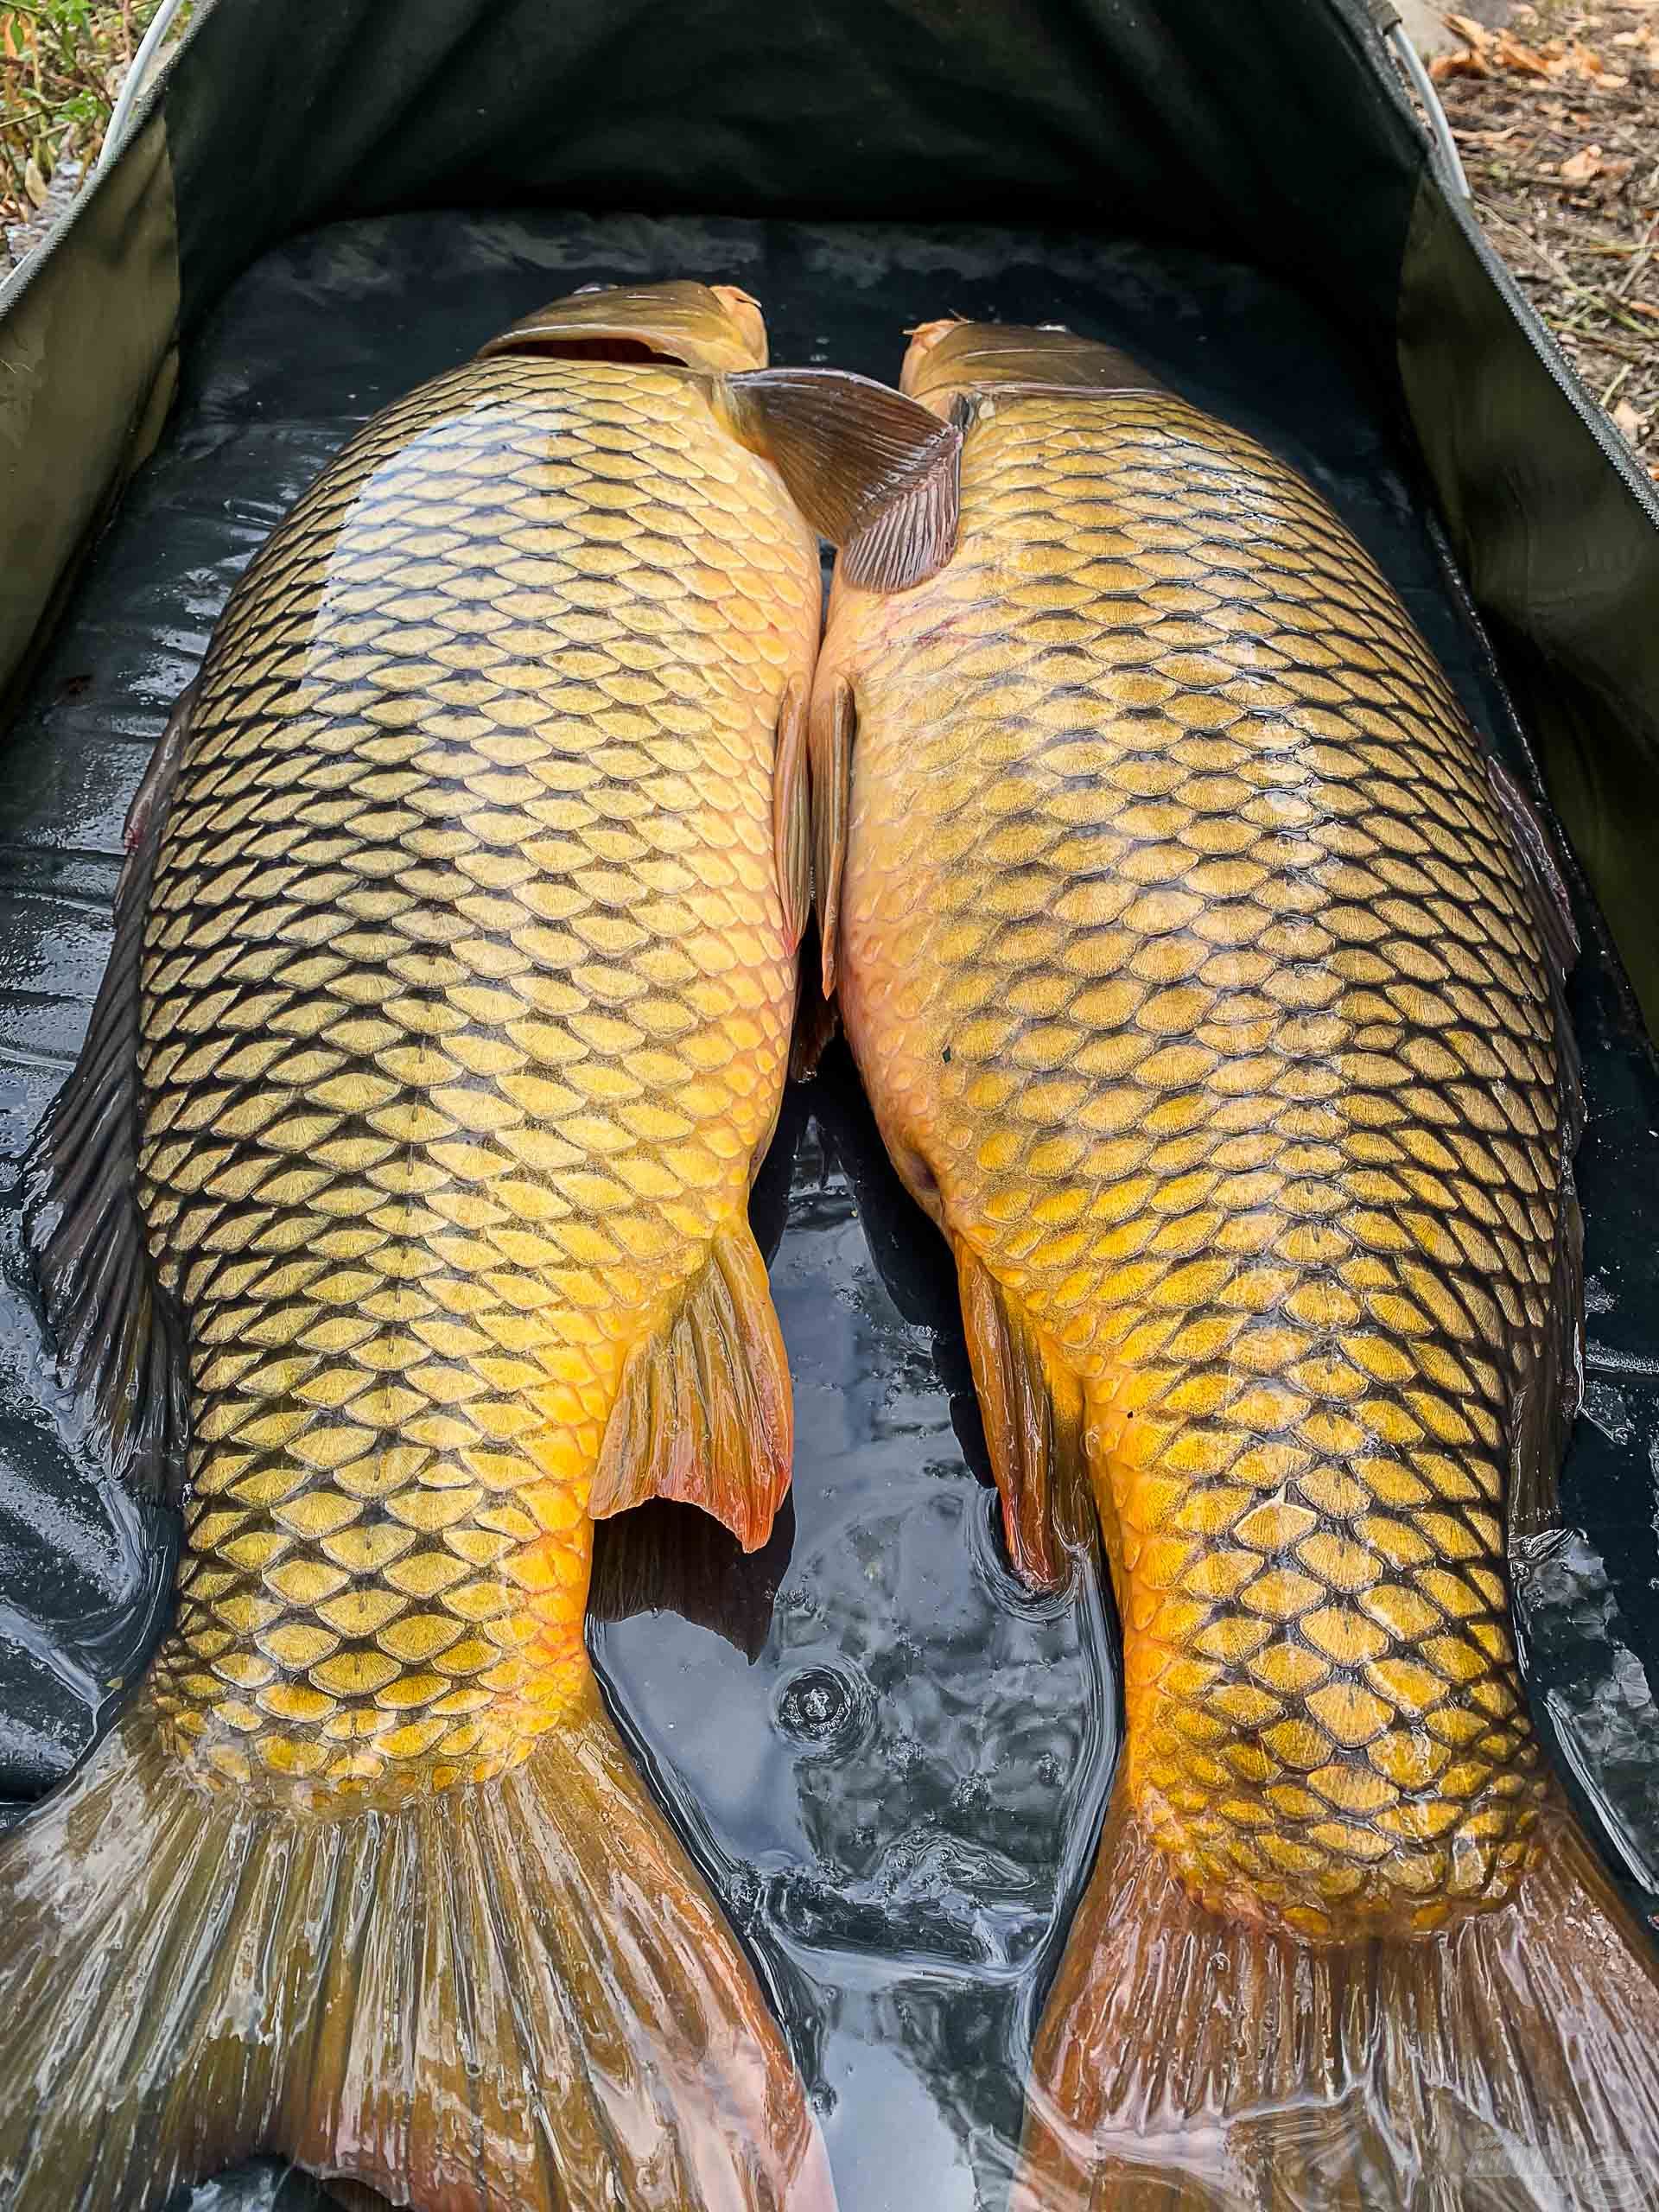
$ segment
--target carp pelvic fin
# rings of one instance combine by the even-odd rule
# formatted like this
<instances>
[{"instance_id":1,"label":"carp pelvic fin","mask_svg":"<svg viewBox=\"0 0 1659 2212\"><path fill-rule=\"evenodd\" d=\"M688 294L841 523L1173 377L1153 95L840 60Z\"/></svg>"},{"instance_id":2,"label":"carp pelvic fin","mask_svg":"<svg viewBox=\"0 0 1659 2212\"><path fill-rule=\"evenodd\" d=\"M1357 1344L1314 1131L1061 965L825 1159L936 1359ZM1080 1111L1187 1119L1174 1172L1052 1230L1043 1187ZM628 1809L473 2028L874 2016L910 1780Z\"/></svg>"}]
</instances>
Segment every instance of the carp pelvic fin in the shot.
<instances>
[{"instance_id":1,"label":"carp pelvic fin","mask_svg":"<svg viewBox=\"0 0 1659 2212\"><path fill-rule=\"evenodd\" d=\"M822 992L826 1004L833 1001L836 979L840 901L850 804L852 752L856 731L856 709L853 686L843 677L838 677L814 696L810 740L815 890L821 942Z\"/></svg>"},{"instance_id":2,"label":"carp pelvic fin","mask_svg":"<svg viewBox=\"0 0 1659 2212\"><path fill-rule=\"evenodd\" d=\"M156 862L188 725L193 687L178 700L128 814L125 858L115 895L113 945L79 1058L29 1145L23 1165L23 1226L63 1380L82 1397L111 1453L115 1472L142 1496L176 1504L181 1491L188 1421L184 1344L179 1321L154 1272L137 1202L140 970L144 925Z\"/></svg>"},{"instance_id":3,"label":"carp pelvic fin","mask_svg":"<svg viewBox=\"0 0 1659 2212\"><path fill-rule=\"evenodd\" d=\"M964 1243L956 1251L963 1324L992 1467L1002 1503L1007 1540L1014 1567L1029 1587L1058 1589L1069 1579L1071 1560L1087 1547L1090 1509L1084 1396L1079 1382L1052 1357L991 1273Z\"/></svg>"},{"instance_id":4,"label":"carp pelvic fin","mask_svg":"<svg viewBox=\"0 0 1659 2212\"><path fill-rule=\"evenodd\" d=\"M359 2183L342 2200L454 2212L571 2212L672 2204L690 2212L834 2212L824 2152L789 2053L737 1942L632 1767L591 1680L518 1766L494 1779L417 1790L391 1803L288 1801L193 1779L142 1699L59 1795L0 1841L0 2064L10 2091L0 2109L0 2200L10 2212L137 2212L258 2151L279 2152L321 2178Z\"/></svg>"},{"instance_id":5,"label":"carp pelvic fin","mask_svg":"<svg viewBox=\"0 0 1659 2212\"><path fill-rule=\"evenodd\" d=\"M793 677L786 688L777 722L773 776L772 822L775 868L785 914L787 944L792 955L798 948L810 908L812 858L810 785L807 756L807 688L802 678Z\"/></svg>"},{"instance_id":6,"label":"carp pelvic fin","mask_svg":"<svg viewBox=\"0 0 1659 2212\"><path fill-rule=\"evenodd\" d=\"M1274 2205L1285 2212L1364 2212L1455 2204L1485 2212L1653 2212L1659 2204L1659 1979L1645 1938L1562 1809L1552 1808L1538 1857L1511 1900L1425 1935L1308 1944L1254 1920L1209 1912L1193 1900L1131 1810L1121 1780L1109 1811L1098 1858L1038 2030L1020 2163L1009 2212L1181 2212Z\"/></svg>"},{"instance_id":7,"label":"carp pelvic fin","mask_svg":"<svg viewBox=\"0 0 1659 2212\"><path fill-rule=\"evenodd\" d=\"M961 433L915 402L873 380L836 370L766 369L731 375L723 386L728 419L740 441L771 461L810 525L843 550L842 573L849 583L879 591L905 590L937 573L954 551L957 524Z\"/></svg>"},{"instance_id":8,"label":"carp pelvic fin","mask_svg":"<svg viewBox=\"0 0 1659 2212\"><path fill-rule=\"evenodd\" d=\"M630 1354L605 1436L588 1510L595 1520L659 1497L699 1505L729 1529L747 1552L765 1543L790 1480L792 1455L792 1408L785 1354L763 1261L746 1218L717 1234L703 1267L680 1291L666 1318Z\"/></svg>"}]
</instances>

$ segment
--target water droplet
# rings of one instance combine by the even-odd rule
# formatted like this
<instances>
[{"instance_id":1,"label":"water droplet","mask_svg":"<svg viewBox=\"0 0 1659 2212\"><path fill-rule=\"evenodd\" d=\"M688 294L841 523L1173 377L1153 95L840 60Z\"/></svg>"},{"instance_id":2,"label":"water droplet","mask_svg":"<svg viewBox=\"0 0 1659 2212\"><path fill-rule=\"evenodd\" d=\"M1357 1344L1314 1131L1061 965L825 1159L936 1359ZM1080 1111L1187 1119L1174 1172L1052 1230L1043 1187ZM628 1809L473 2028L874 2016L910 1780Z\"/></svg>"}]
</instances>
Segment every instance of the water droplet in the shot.
<instances>
[{"instance_id":1,"label":"water droplet","mask_svg":"<svg viewBox=\"0 0 1659 2212\"><path fill-rule=\"evenodd\" d=\"M781 1732L817 1752L832 1752L848 1749L861 1734L874 1707L873 1694L861 1675L847 1666L816 1665L800 1669L783 1681L775 1697L774 1718Z\"/></svg>"}]
</instances>

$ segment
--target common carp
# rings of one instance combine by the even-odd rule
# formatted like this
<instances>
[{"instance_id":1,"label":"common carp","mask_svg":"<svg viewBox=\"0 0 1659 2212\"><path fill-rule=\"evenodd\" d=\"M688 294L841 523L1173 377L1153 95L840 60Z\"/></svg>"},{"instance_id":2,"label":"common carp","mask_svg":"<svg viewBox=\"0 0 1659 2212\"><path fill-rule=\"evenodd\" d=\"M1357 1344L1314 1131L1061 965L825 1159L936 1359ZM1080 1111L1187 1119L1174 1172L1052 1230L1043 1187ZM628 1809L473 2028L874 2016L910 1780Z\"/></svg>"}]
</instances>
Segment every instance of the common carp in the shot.
<instances>
[{"instance_id":1,"label":"common carp","mask_svg":"<svg viewBox=\"0 0 1659 2212\"><path fill-rule=\"evenodd\" d=\"M1037 2037L1017 2207L1075 2208L1638 2208L1659 2203L1659 1994L1650 1949L1571 1821L1528 1714L1510 1612L1506 1535L1545 1516L1578 1391L1580 1225L1570 1175L1580 1108L1560 982L1575 949L1568 899L1527 800L1483 747L1391 588L1320 497L1259 445L1160 387L1120 353L1060 332L936 323L915 334L901 387L962 429L959 547L932 581L885 599L838 578L816 681L810 741L825 969L894 1165L948 1238L1014 1565L1033 1584L1060 1582L1096 1522L1104 1535L1122 1639L1127 1737L1098 1856Z\"/></svg>"},{"instance_id":2,"label":"common carp","mask_svg":"<svg viewBox=\"0 0 1659 2212\"><path fill-rule=\"evenodd\" d=\"M250 564L133 804L111 959L81 1058L27 1162L28 1231L66 1374L86 1391L122 1474L153 1496L186 1498L175 1617L136 1697L79 1775L0 1847L0 2198L10 2212L131 2212L257 2149L430 2212L825 2211L833 2190L802 2085L749 1967L632 1765L600 1700L582 1636L594 1520L652 1495L700 1503L756 1547L789 1481L791 1415L782 1344L745 1202L779 1110L807 888L803 721L821 615L814 521L856 543L873 580L902 582L938 557L892 524L937 467L953 479L955 433L885 388L823 372L767 371L760 313L741 292L684 284L577 294L378 416L327 467Z\"/></svg>"}]
</instances>

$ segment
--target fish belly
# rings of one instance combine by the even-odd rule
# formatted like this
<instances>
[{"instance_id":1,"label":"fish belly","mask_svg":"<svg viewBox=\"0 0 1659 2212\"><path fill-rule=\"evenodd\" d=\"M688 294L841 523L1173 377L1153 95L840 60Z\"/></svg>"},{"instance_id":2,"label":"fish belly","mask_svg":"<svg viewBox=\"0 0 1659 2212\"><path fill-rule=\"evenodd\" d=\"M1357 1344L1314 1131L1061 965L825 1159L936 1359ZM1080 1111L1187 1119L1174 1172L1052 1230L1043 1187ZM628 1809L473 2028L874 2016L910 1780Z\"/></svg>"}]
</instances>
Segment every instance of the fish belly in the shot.
<instances>
[{"instance_id":1,"label":"fish belly","mask_svg":"<svg viewBox=\"0 0 1659 2212\"><path fill-rule=\"evenodd\" d=\"M934 583L887 604L842 598L824 652L854 683L858 714L842 935L844 1017L900 1169L1084 1391L1090 1465L1124 1629L1129 1802L1201 1903L1315 1936L1421 1928L1510 1896L1525 1865L1546 1784L1517 1671L1505 1565L1505 1501L1516 1414L1561 1325L1565 1105L1552 995L1529 890L1473 735L1389 587L1320 500L1258 447L1165 396L1003 401L968 435L959 556Z\"/></svg>"},{"instance_id":2,"label":"fish belly","mask_svg":"<svg viewBox=\"0 0 1659 2212\"><path fill-rule=\"evenodd\" d=\"M645 369L512 358L465 367L378 419L304 498L238 589L204 670L160 859L143 949L141 1206L162 1284L181 1307L190 1346L191 1486L176 1617L152 1685L175 1741L238 1780L277 1774L346 1791L442 1786L501 1771L587 1694L582 1625L589 1558L588 1491L624 1359L736 1218L781 1099L794 979L772 856L773 719L788 680L810 674L818 614L817 550L770 469L722 434L690 381Z\"/></svg>"}]
</instances>

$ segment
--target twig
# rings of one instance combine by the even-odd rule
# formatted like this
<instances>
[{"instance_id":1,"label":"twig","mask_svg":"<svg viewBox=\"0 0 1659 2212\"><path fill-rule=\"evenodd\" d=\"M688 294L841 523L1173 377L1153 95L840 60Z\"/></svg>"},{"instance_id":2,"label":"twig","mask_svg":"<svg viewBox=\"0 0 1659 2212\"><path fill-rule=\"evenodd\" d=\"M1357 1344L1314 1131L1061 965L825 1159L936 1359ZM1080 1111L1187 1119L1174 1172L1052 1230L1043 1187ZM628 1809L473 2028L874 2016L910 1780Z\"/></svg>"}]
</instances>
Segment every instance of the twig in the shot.
<instances>
[{"instance_id":1,"label":"twig","mask_svg":"<svg viewBox=\"0 0 1659 2212\"><path fill-rule=\"evenodd\" d=\"M1559 261L1540 245L1526 229L1493 207L1483 206L1482 213L1512 232L1526 244L1551 273L1573 293L1582 296L1588 289L1579 284Z\"/></svg>"},{"instance_id":2,"label":"twig","mask_svg":"<svg viewBox=\"0 0 1659 2212\"><path fill-rule=\"evenodd\" d=\"M1621 296L1626 296L1651 255L1656 241L1659 237L1659 215L1650 220L1646 232L1636 251L1630 266L1617 288Z\"/></svg>"}]
</instances>

